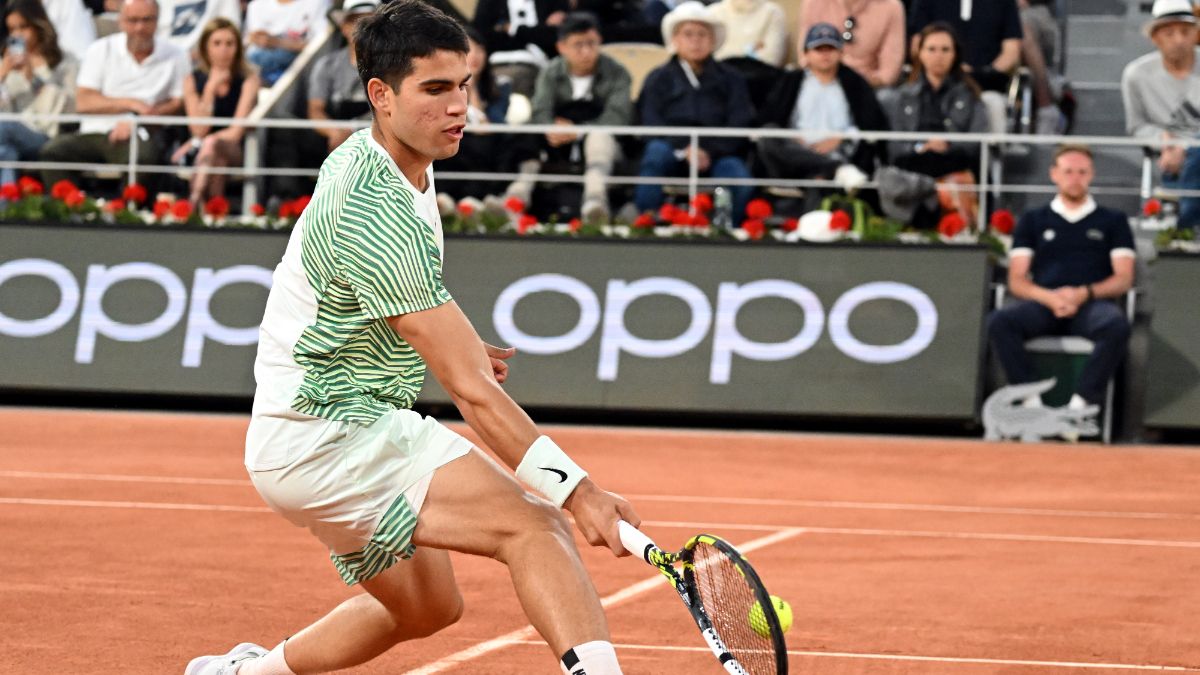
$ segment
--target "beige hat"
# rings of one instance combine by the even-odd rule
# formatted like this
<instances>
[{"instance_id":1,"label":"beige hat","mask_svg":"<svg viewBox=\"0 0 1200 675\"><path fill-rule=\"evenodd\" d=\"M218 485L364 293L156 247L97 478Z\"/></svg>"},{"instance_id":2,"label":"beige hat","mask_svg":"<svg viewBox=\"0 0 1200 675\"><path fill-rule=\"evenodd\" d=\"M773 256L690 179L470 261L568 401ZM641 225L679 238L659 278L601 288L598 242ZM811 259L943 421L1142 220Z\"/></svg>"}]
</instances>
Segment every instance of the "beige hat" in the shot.
<instances>
[{"instance_id":1,"label":"beige hat","mask_svg":"<svg viewBox=\"0 0 1200 675\"><path fill-rule=\"evenodd\" d=\"M1152 9L1152 19L1144 24L1142 30L1145 37L1151 37L1154 31L1164 25L1172 23L1184 23L1197 24L1197 19L1193 12L1193 0L1155 0Z\"/></svg>"},{"instance_id":2,"label":"beige hat","mask_svg":"<svg viewBox=\"0 0 1200 675\"><path fill-rule=\"evenodd\" d=\"M380 6L380 0L344 0L342 8L338 9L330 9L327 14L328 18L336 25L340 25L348 16L359 14L371 14L378 10Z\"/></svg>"},{"instance_id":3,"label":"beige hat","mask_svg":"<svg viewBox=\"0 0 1200 675\"><path fill-rule=\"evenodd\" d=\"M705 5L695 0L688 0L681 3L665 16L662 21L662 35L669 51L675 51L671 46L673 35L680 24L686 22L698 22L706 24L710 27L714 35L714 53L720 50L724 42L726 29L723 21L712 13Z\"/></svg>"}]
</instances>

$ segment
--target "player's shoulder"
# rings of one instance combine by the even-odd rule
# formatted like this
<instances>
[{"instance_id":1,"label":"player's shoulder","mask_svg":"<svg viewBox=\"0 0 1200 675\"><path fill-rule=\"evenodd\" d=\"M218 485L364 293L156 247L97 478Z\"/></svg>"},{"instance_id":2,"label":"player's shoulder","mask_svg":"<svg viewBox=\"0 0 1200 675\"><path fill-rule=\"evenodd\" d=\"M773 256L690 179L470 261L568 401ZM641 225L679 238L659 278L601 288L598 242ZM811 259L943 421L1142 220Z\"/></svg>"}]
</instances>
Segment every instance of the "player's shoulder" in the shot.
<instances>
[{"instance_id":1,"label":"player's shoulder","mask_svg":"<svg viewBox=\"0 0 1200 675\"><path fill-rule=\"evenodd\" d=\"M373 147L370 137L370 129L364 129L354 133L328 156L321 170L321 180L336 192L341 200L348 205L360 201L375 203L388 194L403 187L388 164L388 159Z\"/></svg>"}]
</instances>

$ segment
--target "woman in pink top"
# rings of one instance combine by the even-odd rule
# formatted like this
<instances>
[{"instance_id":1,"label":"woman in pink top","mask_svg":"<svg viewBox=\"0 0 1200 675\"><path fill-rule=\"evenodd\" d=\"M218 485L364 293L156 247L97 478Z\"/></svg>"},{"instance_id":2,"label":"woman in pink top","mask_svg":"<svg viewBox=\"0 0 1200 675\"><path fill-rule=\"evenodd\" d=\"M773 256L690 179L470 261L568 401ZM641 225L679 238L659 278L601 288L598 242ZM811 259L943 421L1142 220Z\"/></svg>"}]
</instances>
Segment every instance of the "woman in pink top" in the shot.
<instances>
[{"instance_id":1,"label":"woman in pink top","mask_svg":"<svg viewBox=\"0 0 1200 675\"><path fill-rule=\"evenodd\" d=\"M905 9L900 0L806 0L803 5L798 35L806 35L810 27L818 23L829 23L843 30L843 62L860 74L875 88L894 85L898 81L905 58Z\"/></svg>"}]
</instances>

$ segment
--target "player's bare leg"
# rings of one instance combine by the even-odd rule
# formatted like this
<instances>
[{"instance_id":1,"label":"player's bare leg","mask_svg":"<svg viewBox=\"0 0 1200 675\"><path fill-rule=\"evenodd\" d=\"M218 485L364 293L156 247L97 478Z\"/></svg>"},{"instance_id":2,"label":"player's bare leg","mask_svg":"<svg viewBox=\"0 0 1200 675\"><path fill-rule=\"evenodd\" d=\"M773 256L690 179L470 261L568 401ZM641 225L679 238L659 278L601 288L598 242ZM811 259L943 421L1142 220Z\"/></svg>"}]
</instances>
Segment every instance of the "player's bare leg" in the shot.
<instances>
[{"instance_id":1,"label":"player's bare leg","mask_svg":"<svg viewBox=\"0 0 1200 675\"><path fill-rule=\"evenodd\" d=\"M379 575L361 584L365 592L347 600L321 619L286 641L285 657L290 669L298 675L326 672L361 664L381 654L400 642L428 636L454 623L461 616L463 605L447 552L432 548L419 548L411 559L398 562Z\"/></svg>"},{"instance_id":2,"label":"player's bare leg","mask_svg":"<svg viewBox=\"0 0 1200 675\"><path fill-rule=\"evenodd\" d=\"M571 527L560 509L528 493L490 457L475 449L467 455L440 468L434 476L413 537L415 544L491 557L506 564L527 617L558 656L572 647L593 641L609 641L609 631L599 598L580 558Z\"/></svg>"}]
</instances>

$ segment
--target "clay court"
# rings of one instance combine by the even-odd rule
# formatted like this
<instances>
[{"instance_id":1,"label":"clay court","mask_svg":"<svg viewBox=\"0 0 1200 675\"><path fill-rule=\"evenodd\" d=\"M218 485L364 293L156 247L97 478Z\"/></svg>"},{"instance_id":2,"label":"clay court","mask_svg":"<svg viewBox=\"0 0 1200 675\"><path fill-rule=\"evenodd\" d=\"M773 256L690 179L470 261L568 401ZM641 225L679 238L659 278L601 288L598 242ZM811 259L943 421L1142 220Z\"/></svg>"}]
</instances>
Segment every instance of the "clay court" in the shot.
<instances>
[{"instance_id":1,"label":"clay court","mask_svg":"<svg viewBox=\"0 0 1200 675\"><path fill-rule=\"evenodd\" d=\"M665 548L676 548L697 531L718 533L743 548L773 593L790 600L797 615L788 639L791 672L827 675L916 673L934 675L1200 672L1200 455L1195 448L990 444L975 441L857 436L559 427L550 431L605 486L629 496L646 521L643 528ZM263 506L240 467L246 416L9 409L0 412L0 529L4 548L0 558L0 672L30 675L73 673L181 673L189 658L246 640L272 645L354 592L341 584L319 543ZM554 658L527 625L500 564L459 555L454 561L467 606L463 621L431 639L397 647L372 665L348 672L381 674L486 673L498 675L559 672ZM618 653L630 674L721 673L674 593L645 564L589 549L584 556L606 604Z\"/></svg>"}]
</instances>

